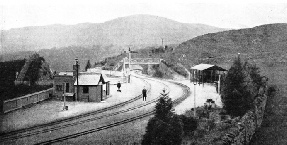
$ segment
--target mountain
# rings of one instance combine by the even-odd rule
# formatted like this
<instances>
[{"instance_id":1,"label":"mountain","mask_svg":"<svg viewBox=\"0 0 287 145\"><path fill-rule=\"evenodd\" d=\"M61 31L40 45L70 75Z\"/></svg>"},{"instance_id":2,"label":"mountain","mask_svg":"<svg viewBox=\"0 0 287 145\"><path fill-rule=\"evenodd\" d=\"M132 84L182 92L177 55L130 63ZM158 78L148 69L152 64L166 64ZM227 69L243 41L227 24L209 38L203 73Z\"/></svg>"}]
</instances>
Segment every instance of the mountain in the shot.
<instances>
[{"instance_id":1,"label":"mountain","mask_svg":"<svg viewBox=\"0 0 287 145\"><path fill-rule=\"evenodd\" d=\"M166 60L176 63L177 62L183 64L187 69L199 63L211 63L218 64L226 68L229 68L233 61L235 57L237 57L239 52L242 60L247 60L251 63L253 63L260 67L263 74L279 82L287 81L287 75L286 77L287 67L287 50L286 52L287 44L287 24L283 23L279 23L275 24L270 24L258 26L253 28L234 30L225 31L216 33L212 33L199 36L184 42L179 45L172 54L167 55Z\"/></svg>"},{"instance_id":2,"label":"mountain","mask_svg":"<svg viewBox=\"0 0 287 145\"><path fill-rule=\"evenodd\" d=\"M49 64L51 69L58 72L61 71L68 71L72 70L73 63L74 65L75 63L75 58L78 58L80 66L80 69L83 70L88 60L89 60L93 63L97 61L99 61L107 57L119 54L122 49L121 47L113 46L114 45L110 45L108 46L94 46L90 48L75 46L64 47L60 48L44 49L40 50L37 52L41 57L45 58L46 62ZM35 53L34 51L22 51L18 52L1 55L0 56L0 62L10 61L15 60L27 59Z\"/></svg>"},{"instance_id":3,"label":"mountain","mask_svg":"<svg viewBox=\"0 0 287 145\"><path fill-rule=\"evenodd\" d=\"M37 26L20 28L16 28L1 31L1 39L2 51L3 53L32 50L33 51L43 49L57 48L73 46L90 47L97 45L117 45L121 46L132 45L161 45L161 37L165 44L173 44L182 42L203 34L226 30L224 29L201 24L190 24L177 22L166 18L149 15L133 15L131 16L123 17L102 23L85 23L74 25L61 25L59 24L43 26Z\"/></svg>"},{"instance_id":4,"label":"mountain","mask_svg":"<svg viewBox=\"0 0 287 145\"><path fill-rule=\"evenodd\" d=\"M185 65L189 67L197 63L204 62L225 62L227 63L233 60L234 57L238 55L238 52L245 59L264 59L264 62L268 58L270 62L273 61L285 61L284 57L286 58L287 36L287 24L269 24L267 25L263 25L252 28L226 31L215 33L211 33L196 37L182 43L176 48L174 53L171 57L172 61L179 61L179 57Z\"/></svg>"}]
</instances>

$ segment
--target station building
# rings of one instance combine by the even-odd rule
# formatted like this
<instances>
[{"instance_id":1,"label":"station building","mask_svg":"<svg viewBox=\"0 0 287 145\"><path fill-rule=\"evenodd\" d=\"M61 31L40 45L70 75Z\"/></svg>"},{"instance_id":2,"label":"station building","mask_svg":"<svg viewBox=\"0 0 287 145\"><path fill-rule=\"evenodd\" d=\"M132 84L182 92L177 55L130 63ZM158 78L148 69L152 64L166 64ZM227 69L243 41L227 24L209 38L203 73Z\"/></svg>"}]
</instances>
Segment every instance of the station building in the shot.
<instances>
[{"instance_id":1,"label":"station building","mask_svg":"<svg viewBox=\"0 0 287 145\"><path fill-rule=\"evenodd\" d=\"M75 88L75 95L77 99L77 100L87 102L100 102L106 99L109 94L110 96L110 83L111 82L107 81L107 77L103 74L95 73L89 73L83 72L79 74L78 81L76 80L74 84ZM77 92L78 90L78 94Z\"/></svg>"},{"instance_id":2,"label":"station building","mask_svg":"<svg viewBox=\"0 0 287 145\"><path fill-rule=\"evenodd\" d=\"M110 82L108 78L103 74L99 71L100 72L79 72L77 76L77 74L76 68L74 64L73 69L73 71L61 72L54 76L54 94L58 99L63 100L63 96L65 96L66 100L69 101L76 101L95 102L100 102L106 99L110 94Z\"/></svg>"}]
</instances>

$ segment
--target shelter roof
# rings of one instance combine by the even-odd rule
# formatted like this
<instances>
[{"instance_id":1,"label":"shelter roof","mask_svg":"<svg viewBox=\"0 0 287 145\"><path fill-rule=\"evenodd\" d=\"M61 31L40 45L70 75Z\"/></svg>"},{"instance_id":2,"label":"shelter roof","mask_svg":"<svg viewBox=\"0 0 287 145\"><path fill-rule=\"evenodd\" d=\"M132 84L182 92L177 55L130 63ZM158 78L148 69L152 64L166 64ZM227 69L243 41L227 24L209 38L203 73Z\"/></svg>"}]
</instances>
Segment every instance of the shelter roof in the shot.
<instances>
[{"instance_id":1,"label":"shelter roof","mask_svg":"<svg viewBox=\"0 0 287 145\"><path fill-rule=\"evenodd\" d=\"M201 70L199 71L206 70L215 70L222 71L226 71L226 69L224 69L218 66L209 64L201 64L191 67L191 69L196 70Z\"/></svg>"}]
</instances>

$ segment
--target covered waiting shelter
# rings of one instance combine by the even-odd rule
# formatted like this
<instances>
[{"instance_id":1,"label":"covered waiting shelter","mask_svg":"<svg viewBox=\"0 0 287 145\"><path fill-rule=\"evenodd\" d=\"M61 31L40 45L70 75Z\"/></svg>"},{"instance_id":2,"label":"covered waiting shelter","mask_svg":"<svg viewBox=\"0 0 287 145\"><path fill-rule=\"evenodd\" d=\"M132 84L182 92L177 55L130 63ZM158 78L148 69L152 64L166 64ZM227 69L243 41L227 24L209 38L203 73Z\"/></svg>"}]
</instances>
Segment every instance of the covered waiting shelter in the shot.
<instances>
[{"instance_id":1,"label":"covered waiting shelter","mask_svg":"<svg viewBox=\"0 0 287 145\"><path fill-rule=\"evenodd\" d=\"M208 64L201 64L191 67L191 78L190 76L191 81L197 83L198 81L199 85L201 82L202 84L207 83L211 83L218 82L220 78L220 75L222 75L224 71L228 71L227 70L220 67L216 65Z\"/></svg>"}]
</instances>

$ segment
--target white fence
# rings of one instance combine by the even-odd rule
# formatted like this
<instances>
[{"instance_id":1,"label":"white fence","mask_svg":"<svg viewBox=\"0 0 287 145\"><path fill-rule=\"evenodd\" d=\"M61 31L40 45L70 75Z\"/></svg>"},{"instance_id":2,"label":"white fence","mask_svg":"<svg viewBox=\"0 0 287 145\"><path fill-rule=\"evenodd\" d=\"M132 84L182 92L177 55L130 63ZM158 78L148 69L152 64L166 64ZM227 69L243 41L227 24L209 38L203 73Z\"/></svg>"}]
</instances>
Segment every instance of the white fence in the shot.
<instances>
[{"instance_id":1,"label":"white fence","mask_svg":"<svg viewBox=\"0 0 287 145\"><path fill-rule=\"evenodd\" d=\"M49 98L50 94L54 93L53 92L53 88L52 88L42 91L31 94L30 94L20 97L12 99L6 100L3 103L3 112L6 113L23 107L29 105L34 104L40 102Z\"/></svg>"}]
</instances>

